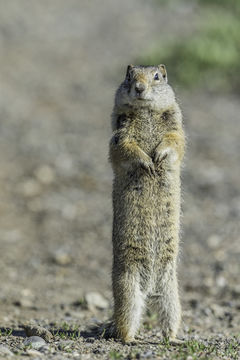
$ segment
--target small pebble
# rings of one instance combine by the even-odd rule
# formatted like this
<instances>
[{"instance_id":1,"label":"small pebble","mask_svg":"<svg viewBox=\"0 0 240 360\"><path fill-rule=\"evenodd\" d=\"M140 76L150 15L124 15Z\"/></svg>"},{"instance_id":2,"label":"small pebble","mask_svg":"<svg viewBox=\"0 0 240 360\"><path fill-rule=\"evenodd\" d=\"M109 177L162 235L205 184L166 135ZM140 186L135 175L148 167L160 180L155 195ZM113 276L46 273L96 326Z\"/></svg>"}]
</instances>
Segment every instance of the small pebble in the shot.
<instances>
[{"instance_id":1,"label":"small pebble","mask_svg":"<svg viewBox=\"0 0 240 360\"><path fill-rule=\"evenodd\" d=\"M34 349L38 349L45 345L46 343L44 339L38 336L32 336L28 338L24 341L24 345L27 346L32 345L30 346Z\"/></svg>"},{"instance_id":2,"label":"small pebble","mask_svg":"<svg viewBox=\"0 0 240 360\"><path fill-rule=\"evenodd\" d=\"M141 353L141 358L147 359L148 358L152 358L153 357L155 353L150 350L147 351L142 354Z\"/></svg>"},{"instance_id":3,"label":"small pebble","mask_svg":"<svg viewBox=\"0 0 240 360\"><path fill-rule=\"evenodd\" d=\"M55 174L52 168L47 165L42 165L35 171L35 175L36 177L42 184L47 185L51 184L54 180L55 178Z\"/></svg>"},{"instance_id":4,"label":"small pebble","mask_svg":"<svg viewBox=\"0 0 240 360\"><path fill-rule=\"evenodd\" d=\"M79 357L81 355L77 352L73 352L72 355L74 357Z\"/></svg>"},{"instance_id":5,"label":"small pebble","mask_svg":"<svg viewBox=\"0 0 240 360\"><path fill-rule=\"evenodd\" d=\"M93 310L96 308L102 310L108 308L109 304L108 302L100 293L96 292L88 292L85 296L85 300L89 310Z\"/></svg>"},{"instance_id":6,"label":"small pebble","mask_svg":"<svg viewBox=\"0 0 240 360\"><path fill-rule=\"evenodd\" d=\"M24 308L30 308L34 307L34 303L32 299L28 298L24 298L24 297L22 298L17 300L12 303L16 306L18 306Z\"/></svg>"},{"instance_id":7,"label":"small pebble","mask_svg":"<svg viewBox=\"0 0 240 360\"><path fill-rule=\"evenodd\" d=\"M42 190L40 185L36 180L32 179L29 179L24 182L24 183L20 185L20 192L26 197L32 197L36 196L40 194Z\"/></svg>"},{"instance_id":8,"label":"small pebble","mask_svg":"<svg viewBox=\"0 0 240 360\"><path fill-rule=\"evenodd\" d=\"M68 349L72 346L73 342L72 340L63 340L62 342L61 340L58 346L58 347L60 350L64 350Z\"/></svg>"},{"instance_id":9,"label":"small pebble","mask_svg":"<svg viewBox=\"0 0 240 360\"><path fill-rule=\"evenodd\" d=\"M212 234L207 240L207 242L210 248L214 248L218 247L221 242L221 240L220 236L219 236L216 234Z\"/></svg>"},{"instance_id":10,"label":"small pebble","mask_svg":"<svg viewBox=\"0 0 240 360\"><path fill-rule=\"evenodd\" d=\"M71 204L66 204L62 209L62 214L63 218L65 218L67 220L72 220L76 218L77 213L77 209L75 205Z\"/></svg>"},{"instance_id":11,"label":"small pebble","mask_svg":"<svg viewBox=\"0 0 240 360\"><path fill-rule=\"evenodd\" d=\"M220 276L216 278L216 283L218 287L222 287L226 286L226 279L222 276Z\"/></svg>"},{"instance_id":12,"label":"small pebble","mask_svg":"<svg viewBox=\"0 0 240 360\"><path fill-rule=\"evenodd\" d=\"M71 264L73 259L72 258L72 257L68 252L63 249L58 249L53 255L53 259L57 265L64 266Z\"/></svg>"},{"instance_id":13,"label":"small pebble","mask_svg":"<svg viewBox=\"0 0 240 360\"><path fill-rule=\"evenodd\" d=\"M51 352L51 348L47 345L43 345L45 346L41 346L39 349L40 352L43 353L48 353L50 350Z\"/></svg>"},{"instance_id":14,"label":"small pebble","mask_svg":"<svg viewBox=\"0 0 240 360\"><path fill-rule=\"evenodd\" d=\"M33 357L39 356L43 356L43 355L40 351L33 349L29 349L25 352L30 356L35 356Z\"/></svg>"},{"instance_id":15,"label":"small pebble","mask_svg":"<svg viewBox=\"0 0 240 360\"><path fill-rule=\"evenodd\" d=\"M7 346L1 345L0 346L0 355L5 356L3 355L8 356L13 356L13 354Z\"/></svg>"}]
</instances>

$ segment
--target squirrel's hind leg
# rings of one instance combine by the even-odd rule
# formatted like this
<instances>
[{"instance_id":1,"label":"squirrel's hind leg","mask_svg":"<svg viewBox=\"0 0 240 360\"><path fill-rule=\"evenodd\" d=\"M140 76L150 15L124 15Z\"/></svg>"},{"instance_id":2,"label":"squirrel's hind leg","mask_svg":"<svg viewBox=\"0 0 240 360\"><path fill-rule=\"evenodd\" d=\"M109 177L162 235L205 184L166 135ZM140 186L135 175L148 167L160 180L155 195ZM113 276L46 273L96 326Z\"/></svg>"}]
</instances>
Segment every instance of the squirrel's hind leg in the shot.
<instances>
[{"instance_id":1,"label":"squirrel's hind leg","mask_svg":"<svg viewBox=\"0 0 240 360\"><path fill-rule=\"evenodd\" d=\"M145 300L146 296L143 292L140 287L140 278L139 273L129 272L127 271L122 274L113 274L113 283L114 305L114 314L113 318L115 329L116 337L120 339L125 343L128 343L134 341L135 334L139 328L141 320L142 314L145 304Z\"/></svg>"},{"instance_id":2,"label":"squirrel's hind leg","mask_svg":"<svg viewBox=\"0 0 240 360\"><path fill-rule=\"evenodd\" d=\"M156 289L156 293L151 295L151 303L158 314L160 324L162 331L163 336L168 338L172 340L175 339L180 324L181 318L181 308L178 291L178 287L175 264L171 262L166 265L165 269L161 269L161 270L157 277Z\"/></svg>"}]
</instances>

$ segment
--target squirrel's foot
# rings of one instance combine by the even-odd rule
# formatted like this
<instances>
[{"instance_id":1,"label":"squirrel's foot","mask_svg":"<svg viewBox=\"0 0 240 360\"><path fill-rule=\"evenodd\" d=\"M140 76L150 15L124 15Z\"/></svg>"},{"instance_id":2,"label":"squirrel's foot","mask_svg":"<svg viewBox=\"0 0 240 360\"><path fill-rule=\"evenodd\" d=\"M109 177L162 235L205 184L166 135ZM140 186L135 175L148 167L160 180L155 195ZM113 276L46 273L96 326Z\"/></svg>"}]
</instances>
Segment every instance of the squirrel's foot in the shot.
<instances>
[{"instance_id":1,"label":"squirrel's foot","mask_svg":"<svg viewBox=\"0 0 240 360\"><path fill-rule=\"evenodd\" d=\"M127 337L123 339L122 338L122 342L127 345L133 345L137 343L136 339L133 337Z\"/></svg>"},{"instance_id":2,"label":"squirrel's foot","mask_svg":"<svg viewBox=\"0 0 240 360\"><path fill-rule=\"evenodd\" d=\"M184 341L176 338L170 338L169 340L169 344L172 345L180 345L184 344Z\"/></svg>"}]
</instances>

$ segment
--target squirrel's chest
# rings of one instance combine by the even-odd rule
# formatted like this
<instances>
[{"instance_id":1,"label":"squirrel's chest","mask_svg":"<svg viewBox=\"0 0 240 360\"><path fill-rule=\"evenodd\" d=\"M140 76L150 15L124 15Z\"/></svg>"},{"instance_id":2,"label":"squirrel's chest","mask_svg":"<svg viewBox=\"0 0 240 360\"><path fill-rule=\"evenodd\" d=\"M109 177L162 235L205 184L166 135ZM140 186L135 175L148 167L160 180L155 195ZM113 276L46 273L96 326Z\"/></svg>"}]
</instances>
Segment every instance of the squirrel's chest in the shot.
<instances>
[{"instance_id":1,"label":"squirrel's chest","mask_svg":"<svg viewBox=\"0 0 240 360\"><path fill-rule=\"evenodd\" d=\"M166 131L164 124L161 123L161 119L154 117L149 116L144 118L140 117L133 118L131 122L127 125L126 132L129 138L131 138L136 141L137 144L144 150L148 152L155 148L161 140L162 137Z\"/></svg>"}]
</instances>

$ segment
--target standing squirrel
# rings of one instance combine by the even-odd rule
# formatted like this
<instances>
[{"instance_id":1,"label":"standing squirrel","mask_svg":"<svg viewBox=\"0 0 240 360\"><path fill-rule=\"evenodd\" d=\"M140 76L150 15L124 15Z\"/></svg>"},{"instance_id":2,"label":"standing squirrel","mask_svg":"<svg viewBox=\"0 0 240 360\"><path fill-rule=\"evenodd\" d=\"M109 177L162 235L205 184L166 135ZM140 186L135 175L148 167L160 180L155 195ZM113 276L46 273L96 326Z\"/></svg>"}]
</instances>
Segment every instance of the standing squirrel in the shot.
<instances>
[{"instance_id":1,"label":"standing squirrel","mask_svg":"<svg viewBox=\"0 0 240 360\"><path fill-rule=\"evenodd\" d=\"M182 126L182 116L173 91L167 82L167 73L164 65L154 66L138 66L128 65L126 77L116 93L115 102L112 117L112 125L113 133L110 143L110 159L114 173L113 190L113 257L112 280L114 303L113 325L115 337L121 339L124 343L133 341L139 327L145 304L149 299L157 309L163 336L175 339L181 318L181 308L179 299L176 266L179 238L180 194L180 167L184 152L184 134Z\"/></svg>"}]
</instances>

